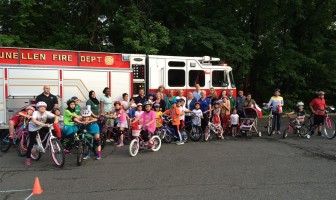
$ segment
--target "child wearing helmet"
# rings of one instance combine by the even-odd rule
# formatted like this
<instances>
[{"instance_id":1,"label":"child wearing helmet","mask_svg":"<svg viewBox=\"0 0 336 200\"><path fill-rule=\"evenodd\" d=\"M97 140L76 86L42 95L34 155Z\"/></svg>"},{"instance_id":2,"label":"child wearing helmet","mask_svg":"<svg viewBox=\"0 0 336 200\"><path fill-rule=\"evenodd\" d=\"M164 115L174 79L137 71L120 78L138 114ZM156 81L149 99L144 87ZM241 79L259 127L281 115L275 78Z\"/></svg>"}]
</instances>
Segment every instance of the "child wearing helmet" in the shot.
<instances>
[{"instance_id":1,"label":"child wearing helmet","mask_svg":"<svg viewBox=\"0 0 336 200\"><path fill-rule=\"evenodd\" d=\"M79 130L77 125L74 123L81 119L81 116L77 115L76 112L76 107L75 100L71 98L67 102L67 108L64 113L63 120L64 125L63 134L63 145L65 149L65 153L70 153L71 144L74 139L74 134Z\"/></svg>"},{"instance_id":2,"label":"child wearing helmet","mask_svg":"<svg viewBox=\"0 0 336 200\"><path fill-rule=\"evenodd\" d=\"M203 117L203 113L201 109L200 108L200 104L201 103L197 102L195 104L195 109L192 110L192 112L193 112L195 116L192 120L193 125L201 127L201 120Z\"/></svg>"},{"instance_id":3,"label":"child wearing helmet","mask_svg":"<svg viewBox=\"0 0 336 200\"><path fill-rule=\"evenodd\" d=\"M160 111L160 104L154 104L154 108L156 115L156 127L157 129L162 127L163 125L161 116L164 114Z\"/></svg>"},{"instance_id":4,"label":"child wearing helmet","mask_svg":"<svg viewBox=\"0 0 336 200\"><path fill-rule=\"evenodd\" d=\"M297 106L297 110L295 112L285 113L288 115L296 114L296 117L291 120L291 123L298 125L302 125L304 122L304 120L306 113L304 109L304 104L301 100L300 102L298 102L296 106Z\"/></svg>"},{"instance_id":5,"label":"child wearing helmet","mask_svg":"<svg viewBox=\"0 0 336 200\"><path fill-rule=\"evenodd\" d=\"M219 101L215 101L214 104L214 109L212 111L212 122L216 127L218 131L219 129L219 133L218 137L222 139L224 139L223 132L224 132L222 127L221 125L220 114L221 112L220 103Z\"/></svg>"},{"instance_id":6,"label":"child wearing helmet","mask_svg":"<svg viewBox=\"0 0 336 200\"><path fill-rule=\"evenodd\" d=\"M137 106L137 110L135 112L134 117L136 118L142 115L144 111L143 110L142 111L143 107L142 103L138 103ZM140 126L144 123L142 123L142 119L139 120L139 124Z\"/></svg>"},{"instance_id":7,"label":"child wearing helmet","mask_svg":"<svg viewBox=\"0 0 336 200\"><path fill-rule=\"evenodd\" d=\"M116 143L116 147L120 147L124 146L123 139L124 141L124 132L128 127L128 123L127 121L129 118L125 111L122 107L121 102L117 101L114 104L115 108L115 112L112 118L117 119L118 123L117 122L117 126L119 129L119 142Z\"/></svg>"},{"instance_id":8,"label":"child wearing helmet","mask_svg":"<svg viewBox=\"0 0 336 200\"><path fill-rule=\"evenodd\" d=\"M95 141L96 146L97 144L97 155L96 159L99 160L101 159L101 143L100 132L99 127L97 123L98 119L93 117L92 113L90 110L84 109L86 110L83 110L81 115L81 119L76 119L77 122L82 125L81 129L86 130L88 134L89 133L93 135L94 135ZM87 150L86 154L85 152L85 157L82 159L86 159L90 158L90 153L88 149Z\"/></svg>"},{"instance_id":9,"label":"child wearing helmet","mask_svg":"<svg viewBox=\"0 0 336 200\"><path fill-rule=\"evenodd\" d=\"M30 120L32 115L35 110L36 109L32 106L29 106L24 109L26 110L23 110L16 114L16 115L9 119L9 138L13 139L14 137L14 129L17 127L21 126L25 124L26 120Z\"/></svg>"},{"instance_id":10,"label":"child wearing helmet","mask_svg":"<svg viewBox=\"0 0 336 200\"><path fill-rule=\"evenodd\" d=\"M58 117L50 112L46 111L47 105L45 102L38 102L36 105L37 111L34 111L32 115L31 119L28 125L29 137L29 144L27 148L27 152L26 156L27 158L25 162L26 167L31 165L31 151L33 147L37 142L36 139L37 132L38 130L41 136L46 134L49 130L48 128L42 128L48 126L48 124L46 124L48 118L49 119L54 119L54 123L58 123Z\"/></svg>"},{"instance_id":11,"label":"child wearing helmet","mask_svg":"<svg viewBox=\"0 0 336 200\"><path fill-rule=\"evenodd\" d=\"M173 100L170 102L172 107L164 112L164 115L167 115L171 117L172 121L172 128L174 128L177 133L178 133L180 141L177 141L176 144L179 145L184 144L183 140L179 130L180 122L180 115L181 113L177 106L177 101L175 100Z\"/></svg>"}]
</instances>

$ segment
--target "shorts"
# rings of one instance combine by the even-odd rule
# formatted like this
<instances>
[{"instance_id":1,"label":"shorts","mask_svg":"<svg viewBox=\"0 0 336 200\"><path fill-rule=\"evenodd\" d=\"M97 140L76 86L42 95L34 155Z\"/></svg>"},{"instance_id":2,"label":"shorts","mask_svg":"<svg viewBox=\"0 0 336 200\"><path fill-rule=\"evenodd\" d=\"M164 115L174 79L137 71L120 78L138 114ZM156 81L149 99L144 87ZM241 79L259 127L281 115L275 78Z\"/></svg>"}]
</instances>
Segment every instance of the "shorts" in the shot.
<instances>
[{"instance_id":1,"label":"shorts","mask_svg":"<svg viewBox=\"0 0 336 200\"><path fill-rule=\"evenodd\" d=\"M323 126L324 122L324 115L314 115L314 125L318 125L322 124Z\"/></svg>"},{"instance_id":2,"label":"shorts","mask_svg":"<svg viewBox=\"0 0 336 200\"><path fill-rule=\"evenodd\" d=\"M15 124L13 125L16 126L20 125L20 123L24 122L20 119L23 117L19 116L15 116L10 119L8 120L11 121Z\"/></svg>"},{"instance_id":3,"label":"shorts","mask_svg":"<svg viewBox=\"0 0 336 200\"><path fill-rule=\"evenodd\" d=\"M64 125L64 129L63 134L65 136L69 136L77 132L78 132L79 129L78 129L77 125L73 124L75 125Z\"/></svg>"},{"instance_id":4,"label":"shorts","mask_svg":"<svg viewBox=\"0 0 336 200\"><path fill-rule=\"evenodd\" d=\"M93 124L89 124L84 127L85 130L86 128L87 133L94 134L92 135L100 134L100 130L98 124L96 123L91 123Z\"/></svg>"},{"instance_id":5,"label":"shorts","mask_svg":"<svg viewBox=\"0 0 336 200\"><path fill-rule=\"evenodd\" d=\"M128 123L126 122L118 122L117 127L124 128L128 128Z\"/></svg>"},{"instance_id":6,"label":"shorts","mask_svg":"<svg viewBox=\"0 0 336 200\"><path fill-rule=\"evenodd\" d=\"M231 127L238 127L238 124L231 124Z\"/></svg>"},{"instance_id":7,"label":"shorts","mask_svg":"<svg viewBox=\"0 0 336 200\"><path fill-rule=\"evenodd\" d=\"M114 126L114 120L109 118L105 118L106 122L104 123L108 126Z\"/></svg>"}]
</instances>

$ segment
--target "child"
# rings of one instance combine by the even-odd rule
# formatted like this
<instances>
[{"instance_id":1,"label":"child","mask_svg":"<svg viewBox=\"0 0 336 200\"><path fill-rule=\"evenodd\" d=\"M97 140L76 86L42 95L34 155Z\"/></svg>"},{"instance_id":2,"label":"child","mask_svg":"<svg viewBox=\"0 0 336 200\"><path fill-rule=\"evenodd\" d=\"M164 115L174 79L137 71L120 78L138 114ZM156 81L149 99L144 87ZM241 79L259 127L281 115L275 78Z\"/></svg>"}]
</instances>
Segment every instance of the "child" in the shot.
<instances>
[{"instance_id":1,"label":"child","mask_svg":"<svg viewBox=\"0 0 336 200\"><path fill-rule=\"evenodd\" d=\"M142 115L143 114L142 107L142 103L138 103L137 106L137 110L136 110L134 115L136 118ZM139 123L140 127L141 129L141 127L143 123L142 124L142 119L140 119L138 123Z\"/></svg>"},{"instance_id":2,"label":"child","mask_svg":"<svg viewBox=\"0 0 336 200\"><path fill-rule=\"evenodd\" d=\"M54 114L58 117L59 121L58 119L58 124L60 128L60 129L63 133L64 127L64 123L63 114L62 116L59 108L54 108L53 110L53 114Z\"/></svg>"},{"instance_id":3,"label":"child","mask_svg":"<svg viewBox=\"0 0 336 200\"><path fill-rule=\"evenodd\" d=\"M74 96L71 98L75 103L75 112L79 117L81 113L81 108L79 104L81 101L81 100L77 98L79 97Z\"/></svg>"},{"instance_id":4,"label":"child","mask_svg":"<svg viewBox=\"0 0 336 200\"><path fill-rule=\"evenodd\" d=\"M27 151L25 165L30 167L31 163L31 151L33 147L37 142L36 139L37 132L38 130L43 139L43 136L50 130L42 128L48 126L46 123L47 119L53 119L54 117L54 123L58 123L58 117L48 111L46 111L47 105L46 103L41 101L36 104L37 111L34 111L34 112L28 125L29 137L29 144L27 148Z\"/></svg>"},{"instance_id":5,"label":"child","mask_svg":"<svg viewBox=\"0 0 336 200\"><path fill-rule=\"evenodd\" d=\"M222 139L224 139L223 132L224 132L222 127L221 124L220 115L221 111L220 107L220 103L219 101L215 101L214 103L214 107L212 115L213 116L212 119L212 123L216 125L216 127L219 132L219 133L218 137Z\"/></svg>"},{"instance_id":6,"label":"child","mask_svg":"<svg viewBox=\"0 0 336 200\"><path fill-rule=\"evenodd\" d=\"M302 125L304 122L304 120L306 113L304 109L304 103L302 102L298 102L297 105L297 109L295 115L296 113L296 118L292 120L291 119L291 123L298 125ZM293 112L289 112L291 113L285 113L289 115L294 114L294 112Z\"/></svg>"},{"instance_id":7,"label":"child","mask_svg":"<svg viewBox=\"0 0 336 200\"><path fill-rule=\"evenodd\" d=\"M179 130L180 130L184 127L185 121L185 111L187 111L187 109L183 106L184 104L184 99L180 98L182 99L178 99L177 102L177 107L180 111L180 125Z\"/></svg>"},{"instance_id":8,"label":"child","mask_svg":"<svg viewBox=\"0 0 336 200\"><path fill-rule=\"evenodd\" d=\"M148 100L147 101L151 103L153 106L154 100L154 98L155 94L153 93L149 93L148 96Z\"/></svg>"},{"instance_id":9,"label":"child","mask_svg":"<svg viewBox=\"0 0 336 200\"><path fill-rule=\"evenodd\" d=\"M172 108L169 109L164 112L164 114L170 116L172 120L172 126L178 134L179 136L180 141L177 141L176 144L179 145L185 144L184 143L181 136L179 129L180 123L180 111L177 107L177 103L176 100L172 100L171 103Z\"/></svg>"},{"instance_id":10,"label":"child","mask_svg":"<svg viewBox=\"0 0 336 200\"><path fill-rule=\"evenodd\" d=\"M9 120L9 131L10 135L9 138L12 139L14 138L14 128L23 125L26 119L31 119L31 117L33 113L35 110L35 108L31 106L27 106L29 107L26 107L25 111L22 111L17 114Z\"/></svg>"},{"instance_id":11,"label":"child","mask_svg":"<svg viewBox=\"0 0 336 200\"><path fill-rule=\"evenodd\" d=\"M192 110L192 111L195 115L195 116L192 120L193 125L201 127L201 118L203 118L203 113L201 109L200 108L200 104L201 103L197 102L195 104L195 109Z\"/></svg>"},{"instance_id":12,"label":"child","mask_svg":"<svg viewBox=\"0 0 336 200\"><path fill-rule=\"evenodd\" d=\"M161 116L164 114L160 111L160 104L154 104L154 107L156 115L156 129L161 128L163 125Z\"/></svg>"},{"instance_id":13,"label":"child","mask_svg":"<svg viewBox=\"0 0 336 200\"><path fill-rule=\"evenodd\" d=\"M71 142L72 143L74 139L74 134L79 130L77 125L75 123L75 119L81 119L81 116L77 115L75 109L76 105L75 102L76 101L72 98L67 101L67 106L68 106L64 113L63 120L64 125L63 138L63 144L65 149L65 153L70 153Z\"/></svg>"},{"instance_id":14,"label":"child","mask_svg":"<svg viewBox=\"0 0 336 200\"><path fill-rule=\"evenodd\" d=\"M117 127L119 127L119 132L120 134L119 139L119 143L116 144L116 147L120 147L124 146L123 139L124 141L124 132L127 127L128 129L128 121L127 123L128 115L127 117L126 113L122 107L121 102L117 101L114 104L115 108L115 112L113 118L118 119Z\"/></svg>"},{"instance_id":15,"label":"child","mask_svg":"<svg viewBox=\"0 0 336 200\"><path fill-rule=\"evenodd\" d=\"M135 113L137 105L136 106L134 98L131 98L130 100L130 104L129 113L128 114L131 119L135 117Z\"/></svg>"},{"instance_id":16,"label":"child","mask_svg":"<svg viewBox=\"0 0 336 200\"><path fill-rule=\"evenodd\" d=\"M97 155L96 159L99 160L101 159L101 141L99 127L97 123L98 119L94 118L91 111L89 110L83 110L82 112L82 116L81 120L76 119L77 122L83 125L83 129L87 130L87 133L93 134L95 139L95 141L94 141L97 146ZM90 158L90 153L87 149L87 152L84 158L82 159L86 159Z\"/></svg>"},{"instance_id":17,"label":"child","mask_svg":"<svg viewBox=\"0 0 336 200\"><path fill-rule=\"evenodd\" d=\"M237 136L237 132L239 121L239 115L237 114L237 110L235 107L232 111L232 115L231 113L230 118L232 131L232 135L233 137Z\"/></svg>"}]
</instances>

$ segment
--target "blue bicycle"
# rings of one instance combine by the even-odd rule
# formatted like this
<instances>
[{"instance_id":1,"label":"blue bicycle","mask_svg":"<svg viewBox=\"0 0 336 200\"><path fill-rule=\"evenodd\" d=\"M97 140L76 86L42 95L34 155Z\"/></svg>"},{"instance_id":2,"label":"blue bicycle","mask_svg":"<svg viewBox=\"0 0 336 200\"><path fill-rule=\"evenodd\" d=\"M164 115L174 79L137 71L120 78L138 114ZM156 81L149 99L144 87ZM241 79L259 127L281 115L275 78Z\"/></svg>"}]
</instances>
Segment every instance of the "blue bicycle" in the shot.
<instances>
[{"instance_id":1,"label":"blue bicycle","mask_svg":"<svg viewBox=\"0 0 336 200\"><path fill-rule=\"evenodd\" d=\"M163 120L164 124L159 133L160 138L162 138L164 142L169 143L170 143L174 140L179 140L179 136L178 134L172 126L172 119L169 117L163 116ZM185 129L181 129L180 132L183 142L187 142L188 140L188 135Z\"/></svg>"}]
</instances>

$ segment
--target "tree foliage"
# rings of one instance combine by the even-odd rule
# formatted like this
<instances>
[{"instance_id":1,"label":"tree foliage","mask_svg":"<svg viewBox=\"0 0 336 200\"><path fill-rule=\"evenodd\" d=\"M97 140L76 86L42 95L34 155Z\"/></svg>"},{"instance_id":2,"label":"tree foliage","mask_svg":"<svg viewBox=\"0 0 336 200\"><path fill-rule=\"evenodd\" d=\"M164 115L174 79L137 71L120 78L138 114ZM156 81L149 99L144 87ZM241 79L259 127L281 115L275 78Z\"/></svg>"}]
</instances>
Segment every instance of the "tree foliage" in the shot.
<instances>
[{"instance_id":1,"label":"tree foliage","mask_svg":"<svg viewBox=\"0 0 336 200\"><path fill-rule=\"evenodd\" d=\"M253 0L183 0L176 1L164 0L128 0L124 1L92 0L72 0L64 1L56 0L52 1L44 0L0 0L0 46L7 46L81 50L157 54L200 56L209 55L219 57L233 67L237 86L253 94L255 98L261 101L266 101L271 94L274 88L280 88L287 101L290 105L299 100L309 101L316 90L324 90L330 94L329 98L335 99L336 78L336 4L334 0L271 0L267 1Z\"/></svg>"}]
</instances>

